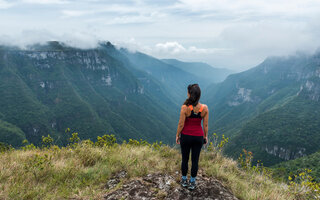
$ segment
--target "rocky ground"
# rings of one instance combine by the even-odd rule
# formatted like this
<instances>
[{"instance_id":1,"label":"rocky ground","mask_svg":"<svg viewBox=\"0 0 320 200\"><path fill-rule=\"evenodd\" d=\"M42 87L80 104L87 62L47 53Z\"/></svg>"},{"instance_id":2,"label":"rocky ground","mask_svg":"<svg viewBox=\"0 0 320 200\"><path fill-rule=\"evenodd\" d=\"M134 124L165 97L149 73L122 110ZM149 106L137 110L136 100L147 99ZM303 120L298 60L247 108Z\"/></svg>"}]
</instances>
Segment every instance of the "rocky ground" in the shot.
<instances>
[{"instance_id":1,"label":"rocky ground","mask_svg":"<svg viewBox=\"0 0 320 200\"><path fill-rule=\"evenodd\" d=\"M145 177L126 180L126 172L122 171L114 176L115 177L111 179L106 183L106 188L110 189L110 192L105 195L103 199L111 200L126 199L130 200L157 199L164 199L195 200L199 199L212 200L238 200L228 189L224 187L222 183L216 179L211 177L206 177L200 170L197 178L197 187L195 190L191 191L187 189L180 186L180 175L178 172L174 175L160 174L162 173L149 174Z\"/></svg>"}]
</instances>

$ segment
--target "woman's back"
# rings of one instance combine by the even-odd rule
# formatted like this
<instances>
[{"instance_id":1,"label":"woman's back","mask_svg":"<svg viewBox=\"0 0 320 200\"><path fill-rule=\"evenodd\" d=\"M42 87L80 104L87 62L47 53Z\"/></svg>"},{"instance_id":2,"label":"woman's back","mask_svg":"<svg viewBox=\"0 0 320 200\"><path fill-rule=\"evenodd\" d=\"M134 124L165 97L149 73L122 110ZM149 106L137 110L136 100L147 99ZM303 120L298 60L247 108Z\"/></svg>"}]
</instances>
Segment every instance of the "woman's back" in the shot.
<instances>
[{"instance_id":1,"label":"woman's back","mask_svg":"<svg viewBox=\"0 0 320 200\"><path fill-rule=\"evenodd\" d=\"M194 107L191 105L188 106L188 111L187 109L186 117L185 121L184 126L181 132L183 134L197 136L203 136L204 134L201 124L202 118L203 120L204 112L203 114L204 105L199 103L198 105Z\"/></svg>"}]
</instances>

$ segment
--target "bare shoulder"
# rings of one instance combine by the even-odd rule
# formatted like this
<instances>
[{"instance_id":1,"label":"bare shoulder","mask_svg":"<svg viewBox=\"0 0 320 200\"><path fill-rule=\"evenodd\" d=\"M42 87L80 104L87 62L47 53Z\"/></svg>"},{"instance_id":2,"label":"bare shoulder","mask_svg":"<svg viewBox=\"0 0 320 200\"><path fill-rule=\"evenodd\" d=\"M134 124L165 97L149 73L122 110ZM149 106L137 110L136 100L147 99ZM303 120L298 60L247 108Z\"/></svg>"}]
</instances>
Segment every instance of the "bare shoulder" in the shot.
<instances>
[{"instance_id":1,"label":"bare shoulder","mask_svg":"<svg viewBox=\"0 0 320 200\"><path fill-rule=\"evenodd\" d=\"M181 108L181 110L187 110L188 107L186 105L182 105Z\"/></svg>"},{"instance_id":2,"label":"bare shoulder","mask_svg":"<svg viewBox=\"0 0 320 200\"><path fill-rule=\"evenodd\" d=\"M205 104L201 104L205 107L203 107L204 110L208 110L208 106Z\"/></svg>"},{"instance_id":3,"label":"bare shoulder","mask_svg":"<svg viewBox=\"0 0 320 200\"><path fill-rule=\"evenodd\" d=\"M201 104L204 106L203 109L205 113L209 113L209 110L207 105L205 104Z\"/></svg>"}]
</instances>

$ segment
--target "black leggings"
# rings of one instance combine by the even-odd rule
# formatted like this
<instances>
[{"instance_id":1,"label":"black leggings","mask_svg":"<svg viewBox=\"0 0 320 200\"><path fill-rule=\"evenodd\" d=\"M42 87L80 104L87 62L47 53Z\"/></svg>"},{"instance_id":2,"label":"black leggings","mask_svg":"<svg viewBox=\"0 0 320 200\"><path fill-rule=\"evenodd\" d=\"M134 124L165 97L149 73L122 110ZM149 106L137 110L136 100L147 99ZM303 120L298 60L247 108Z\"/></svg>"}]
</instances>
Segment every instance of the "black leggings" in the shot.
<instances>
[{"instance_id":1,"label":"black leggings","mask_svg":"<svg viewBox=\"0 0 320 200\"><path fill-rule=\"evenodd\" d=\"M198 164L200 153L204 140L203 136L194 136L182 134L181 133L180 142L182 157L182 161L181 166L182 176L186 176L188 171L188 164L190 152L190 148L191 150L191 158L192 162L191 173L192 178L197 176L198 168Z\"/></svg>"}]
</instances>

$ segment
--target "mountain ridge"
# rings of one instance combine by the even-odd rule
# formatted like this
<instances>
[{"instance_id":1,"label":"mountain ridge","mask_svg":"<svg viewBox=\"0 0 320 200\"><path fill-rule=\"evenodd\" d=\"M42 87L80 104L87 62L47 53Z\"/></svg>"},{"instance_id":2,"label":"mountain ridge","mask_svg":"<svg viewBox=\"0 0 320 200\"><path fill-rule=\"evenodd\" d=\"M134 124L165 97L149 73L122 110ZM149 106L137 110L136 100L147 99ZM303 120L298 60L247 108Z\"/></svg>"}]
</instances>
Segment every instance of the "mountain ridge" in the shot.
<instances>
[{"instance_id":1,"label":"mountain ridge","mask_svg":"<svg viewBox=\"0 0 320 200\"><path fill-rule=\"evenodd\" d=\"M224 134L231 136L230 144L226 149L226 153L235 157L239 155L244 148L253 152L256 156L256 160L261 160L267 165L271 165L284 160L292 159L306 155L314 152L318 149L315 144L306 142L313 138L316 142L320 139L316 133L319 128L319 122L316 116L319 111L319 73L319 53L311 56L301 55L284 57L272 57L267 59L262 63L256 67L246 71L228 76L224 82L214 85L210 88L211 96L207 96L206 101L215 103L209 105L215 114L215 119L211 123L217 133ZM290 139L283 136L288 132L281 129L281 125L275 126L279 122L292 125L286 127L291 133L291 137L297 137L289 141L294 142L289 146L285 141ZM304 127L304 123L311 126L309 127ZM310 116L315 116L312 122ZM270 146L277 151L270 150ZM284 155L280 152L285 151ZM297 113L297 108L300 112Z\"/></svg>"}]
</instances>

